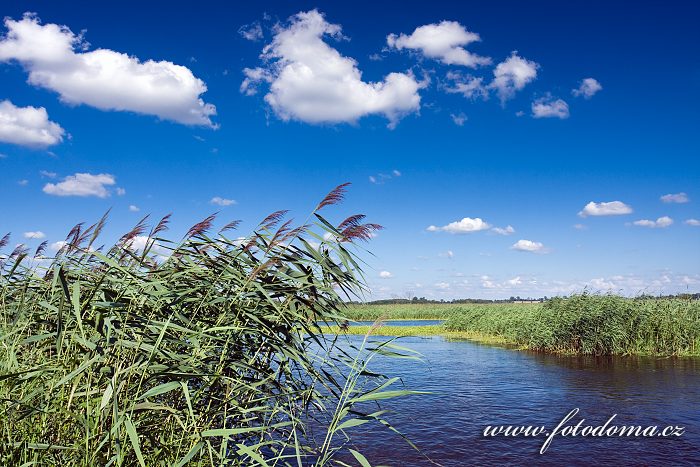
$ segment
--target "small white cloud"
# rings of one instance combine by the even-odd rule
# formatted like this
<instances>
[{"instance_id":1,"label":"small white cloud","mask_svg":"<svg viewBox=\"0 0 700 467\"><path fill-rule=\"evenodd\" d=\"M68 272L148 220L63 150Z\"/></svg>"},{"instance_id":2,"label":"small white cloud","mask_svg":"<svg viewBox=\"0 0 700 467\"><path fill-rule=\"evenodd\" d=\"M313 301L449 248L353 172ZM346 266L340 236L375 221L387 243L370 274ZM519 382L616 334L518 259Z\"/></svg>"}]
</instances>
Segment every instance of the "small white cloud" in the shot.
<instances>
[{"instance_id":1,"label":"small white cloud","mask_svg":"<svg viewBox=\"0 0 700 467\"><path fill-rule=\"evenodd\" d=\"M260 22L256 21L253 23L241 26L238 31L241 36L246 40L255 42L261 40L263 37L263 31Z\"/></svg>"},{"instance_id":2,"label":"small white cloud","mask_svg":"<svg viewBox=\"0 0 700 467\"><path fill-rule=\"evenodd\" d=\"M384 115L389 121L389 127L394 127L403 116L418 111L420 107L420 97L417 91L427 84L418 82L411 73L389 73L382 81L374 82L362 81L362 73L354 59L344 56L324 41L325 36L338 39L343 39L340 25L328 23L318 10L301 12L291 17L288 25L278 27L272 42L264 47L261 57L264 62L262 67L243 70L246 77L241 86L241 92L249 95L255 93L255 85L266 82L270 88L264 99L278 117L284 121L295 120L313 124L330 123L353 123L366 115Z\"/></svg>"},{"instance_id":3,"label":"small white cloud","mask_svg":"<svg viewBox=\"0 0 700 467\"><path fill-rule=\"evenodd\" d=\"M379 273L379 277L383 279L393 278L393 274L391 272L387 271L380 271Z\"/></svg>"},{"instance_id":4,"label":"small white cloud","mask_svg":"<svg viewBox=\"0 0 700 467\"><path fill-rule=\"evenodd\" d=\"M688 220L684 221L685 224L691 226L700 226L700 220L692 218L690 219L686 219Z\"/></svg>"},{"instance_id":5,"label":"small white cloud","mask_svg":"<svg viewBox=\"0 0 700 467\"><path fill-rule=\"evenodd\" d=\"M575 223L573 227L578 230L584 230L588 228L583 224L577 223L576 225Z\"/></svg>"},{"instance_id":6,"label":"small white cloud","mask_svg":"<svg viewBox=\"0 0 700 467\"><path fill-rule=\"evenodd\" d=\"M613 201L609 202L602 202L598 203L594 202L590 202L577 214L581 217L594 216L601 216L624 215L632 213L633 211L631 207L620 201Z\"/></svg>"},{"instance_id":7,"label":"small white cloud","mask_svg":"<svg viewBox=\"0 0 700 467\"><path fill-rule=\"evenodd\" d=\"M57 177L57 173L44 170L42 170L41 169L40 174L42 177L51 178L55 178Z\"/></svg>"},{"instance_id":8,"label":"small white cloud","mask_svg":"<svg viewBox=\"0 0 700 467\"><path fill-rule=\"evenodd\" d=\"M644 219L635 221L634 220L633 225L638 226L652 228L665 228L673 224L673 220L668 216L664 216L657 219L656 221Z\"/></svg>"},{"instance_id":9,"label":"small white cloud","mask_svg":"<svg viewBox=\"0 0 700 467\"><path fill-rule=\"evenodd\" d=\"M567 103L561 99L554 99L551 95L547 95L532 102L531 108L533 118L552 118L567 119L569 116L569 108Z\"/></svg>"},{"instance_id":10,"label":"small white cloud","mask_svg":"<svg viewBox=\"0 0 700 467\"><path fill-rule=\"evenodd\" d=\"M454 21L443 21L438 23L421 26L415 29L412 34L391 34L387 36L387 44L389 48L394 48L398 50L406 49L418 51L425 57L437 60L448 65L461 65L473 68L482 65L489 65L492 59L471 53L464 48L468 45L481 40L478 34L469 31L459 23Z\"/></svg>"},{"instance_id":11,"label":"small white cloud","mask_svg":"<svg viewBox=\"0 0 700 467\"><path fill-rule=\"evenodd\" d=\"M660 197L660 200L665 203L676 203L680 204L687 203L690 201L686 193L682 192L674 194L667 194Z\"/></svg>"},{"instance_id":12,"label":"small white cloud","mask_svg":"<svg viewBox=\"0 0 700 467\"><path fill-rule=\"evenodd\" d=\"M46 236L43 232L39 231L27 231L29 232L24 232L24 238L31 239L42 239L46 237Z\"/></svg>"},{"instance_id":13,"label":"small white cloud","mask_svg":"<svg viewBox=\"0 0 700 467\"><path fill-rule=\"evenodd\" d=\"M87 173L75 173L77 174L65 177L63 181L55 184L50 182L44 186L43 191L48 194L59 196L94 196L102 198L109 196L109 192L107 187L116 184L115 179L113 175L107 174L100 174L94 175Z\"/></svg>"},{"instance_id":14,"label":"small white cloud","mask_svg":"<svg viewBox=\"0 0 700 467\"><path fill-rule=\"evenodd\" d=\"M613 281L602 278L594 278L589 281L587 285L591 286L595 290L609 290L616 289L617 285Z\"/></svg>"},{"instance_id":15,"label":"small white cloud","mask_svg":"<svg viewBox=\"0 0 700 467\"><path fill-rule=\"evenodd\" d=\"M56 241L58 242L54 242L49 245L49 249L53 251L57 251L64 247L67 243L66 241Z\"/></svg>"},{"instance_id":16,"label":"small white cloud","mask_svg":"<svg viewBox=\"0 0 700 467\"><path fill-rule=\"evenodd\" d=\"M451 114L450 116L453 122L458 126L463 126L464 124L468 119L468 118L465 114L460 112L459 114Z\"/></svg>"},{"instance_id":17,"label":"small white cloud","mask_svg":"<svg viewBox=\"0 0 700 467\"><path fill-rule=\"evenodd\" d=\"M439 282L434 284L436 288L442 290L446 290L450 288L450 284L446 282Z\"/></svg>"},{"instance_id":18,"label":"small white cloud","mask_svg":"<svg viewBox=\"0 0 700 467\"><path fill-rule=\"evenodd\" d=\"M494 78L489 87L496 90L500 98L502 103L512 98L516 92L523 89L527 84L536 79L539 66L536 62L528 60L517 55L514 51L510 57L497 65L493 72Z\"/></svg>"},{"instance_id":19,"label":"small white cloud","mask_svg":"<svg viewBox=\"0 0 700 467\"><path fill-rule=\"evenodd\" d=\"M450 259L454 258L454 253L452 250L448 250L444 252L439 254L440 257L444 257Z\"/></svg>"},{"instance_id":20,"label":"small white cloud","mask_svg":"<svg viewBox=\"0 0 700 467\"><path fill-rule=\"evenodd\" d=\"M518 276L516 277L506 281L506 283L508 286L512 286L512 287L521 285L523 282L520 276Z\"/></svg>"},{"instance_id":21,"label":"small white cloud","mask_svg":"<svg viewBox=\"0 0 700 467\"><path fill-rule=\"evenodd\" d=\"M442 231L448 232L454 234L458 234L469 233L489 229L490 225L480 218L472 218L466 217L459 221L456 221L441 227L439 227L432 225L426 229L431 232Z\"/></svg>"},{"instance_id":22,"label":"small white cloud","mask_svg":"<svg viewBox=\"0 0 700 467\"><path fill-rule=\"evenodd\" d=\"M540 242L533 241L529 240L521 239L511 246L510 248L518 251L538 253L545 253L546 251L544 245Z\"/></svg>"},{"instance_id":23,"label":"small white cloud","mask_svg":"<svg viewBox=\"0 0 700 467\"><path fill-rule=\"evenodd\" d=\"M581 82L578 88L572 90L572 94L576 97L582 96L587 99L589 99L598 92L603 89L602 85L594 78L584 78Z\"/></svg>"},{"instance_id":24,"label":"small white cloud","mask_svg":"<svg viewBox=\"0 0 700 467\"><path fill-rule=\"evenodd\" d=\"M515 229L510 225L506 226L508 227L503 228L495 227L491 229L493 232L497 234L506 236L515 233Z\"/></svg>"},{"instance_id":25,"label":"small white cloud","mask_svg":"<svg viewBox=\"0 0 700 467\"><path fill-rule=\"evenodd\" d=\"M401 176L401 172L396 169L387 174L385 173L380 173L375 175L371 175L367 178L371 183L380 185L385 183L393 178L397 178Z\"/></svg>"},{"instance_id":26,"label":"small white cloud","mask_svg":"<svg viewBox=\"0 0 700 467\"><path fill-rule=\"evenodd\" d=\"M480 278L482 288L491 289L497 288L498 286L490 277L486 275L482 275Z\"/></svg>"},{"instance_id":27,"label":"small white cloud","mask_svg":"<svg viewBox=\"0 0 700 467\"><path fill-rule=\"evenodd\" d=\"M228 199L217 196L215 196L210 200L210 204L221 206L223 207L233 205L238 203L236 201L232 199Z\"/></svg>"},{"instance_id":28,"label":"small white cloud","mask_svg":"<svg viewBox=\"0 0 700 467\"><path fill-rule=\"evenodd\" d=\"M30 182L26 179L22 179L17 182L19 186L27 186L29 183Z\"/></svg>"},{"instance_id":29,"label":"small white cloud","mask_svg":"<svg viewBox=\"0 0 700 467\"><path fill-rule=\"evenodd\" d=\"M49 120L47 110L43 107L18 107L8 100L2 100L0 104L0 142L8 143L22 146L43 148L60 143L63 139L65 131L60 125Z\"/></svg>"},{"instance_id":30,"label":"small white cloud","mask_svg":"<svg viewBox=\"0 0 700 467\"><path fill-rule=\"evenodd\" d=\"M190 125L215 126L209 118L217 113L215 107L199 98L208 89L203 81L195 77L189 68L167 61L141 60L130 55L103 48L85 52L88 46L81 35L74 34L68 27L55 24L42 25L37 17L26 13L21 20L5 19L6 34L0 37L0 61L18 61L29 74L28 82L33 85L52 90L58 93L62 102L72 105L84 104L103 110L128 111L156 116L163 119ZM44 145L55 144L60 126Z\"/></svg>"},{"instance_id":31,"label":"small white cloud","mask_svg":"<svg viewBox=\"0 0 700 467\"><path fill-rule=\"evenodd\" d=\"M489 93L488 88L484 85L482 77L475 77L469 74L465 75L457 71L450 71L446 74L446 78L452 83L448 85L443 86L444 91L448 93L462 94L465 97L469 99L474 99L479 97L485 100L488 99Z\"/></svg>"},{"instance_id":32,"label":"small white cloud","mask_svg":"<svg viewBox=\"0 0 700 467\"><path fill-rule=\"evenodd\" d=\"M140 210L140 208L138 206L134 205L129 205L128 209L129 209L130 212L139 212Z\"/></svg>"}]
</instances>

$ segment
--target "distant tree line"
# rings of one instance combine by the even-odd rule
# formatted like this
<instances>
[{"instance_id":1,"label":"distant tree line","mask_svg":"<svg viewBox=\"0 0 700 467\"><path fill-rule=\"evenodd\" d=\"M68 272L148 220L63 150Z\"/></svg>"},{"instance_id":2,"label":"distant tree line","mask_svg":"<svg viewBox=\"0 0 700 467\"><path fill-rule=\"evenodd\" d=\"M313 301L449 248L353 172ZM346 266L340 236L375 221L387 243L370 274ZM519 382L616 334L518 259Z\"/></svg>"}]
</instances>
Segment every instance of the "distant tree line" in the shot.
<instances>
[{"instance_id":1,"label":"distant tree line","mask_svg":"<svg viewBox=\"0 0 700 467\"><path fill-rule=\"evenodd\" d=\"M400 304L478 304L501 303L539 303L547 301L549 297L545 296L537 298L528 297L523 299L519 296L512 296L507 299L487 299L467 298L448 300L441 299L437 300L414 296L411 298L394 298L377 300L364 302L352 301L347 303L352 304L377 305ZM642 294L633 298L637 300L662 299L668 299L677 298L691 300L700 300L700 293L681 293L680 294L658 295Z\"/></svg>"}]
</instances>

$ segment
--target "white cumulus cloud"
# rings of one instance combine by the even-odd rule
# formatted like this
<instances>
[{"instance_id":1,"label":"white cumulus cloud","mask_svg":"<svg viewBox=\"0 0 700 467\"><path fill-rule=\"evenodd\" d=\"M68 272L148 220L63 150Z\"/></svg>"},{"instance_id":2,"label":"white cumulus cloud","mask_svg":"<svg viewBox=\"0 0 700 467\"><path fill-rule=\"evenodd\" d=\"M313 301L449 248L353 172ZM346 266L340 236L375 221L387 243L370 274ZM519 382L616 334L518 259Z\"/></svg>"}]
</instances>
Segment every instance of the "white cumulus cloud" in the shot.
<instances>
[{"instance_id":1,"label":"white cumulus cloud","mask_svg":"<svg viewBox=\"0 0 700 467\"><path fill-rule=\"evenodd\" d=\"M692 218L691 219L687 219L684 223L687 225L692 226L700 226L700 220Z\"/></svg>"},{"instance_id":2,"label":"white cumulus cloud","mask_svg":"<svg viewBox=\"0 0 700 467\"><path fill-rule=\"evenodd\" d=\"M393 276L393 274L391 272L387 271L380 271L379 273L379 277L385 279L392 278Z\"/></svg>"},{"instance_id":3,"label":"white cumulus cloud","mask_svg":"<svg viewBox=\"0 0 700 467\"><path fill-rule=\"evenodd\" d=\"M581 82L578 88L572 90L572 94L576 97L582 96L587 99L589 99L598 92L603 89L602 85L594 78L584 78Z\"/></svg>"},{"instance_id":4,"label":"white cumulus cloud","mask_svg":"<svg viewBox=\"0 0 700 467\"><path fill-rule=\"evenodd\" d=\"M472 218L466 217L461 220L453 222L441 227L439 227L432 225L426 229L431 232L443 231L455 234L469 233L489 229L490 225L480 218Z\"/></svg>"},{"instance_id":5,"label":"white cumulus cloud","mask_svg":"<svg viewBox=\"0 0 700 467\"><path fill-rule=\"evenodd\" d=\"M518 251L538 253L544 253L547 251L543 243L524 239L521 239L511 246L510 248Z\"/></svg>"},{"instance_id":6,"label":"white cumulus cloud","mask_svg":"<svg viewBox=\"0 0 700 467\"><path fill-rule=\"evenodd\" d=\"M291 18L288 25L279 27L271 43L264 47L261 57L264 63L263 67L243 70L246 77L241 86L241 93L252 94L257 83L266 82L270 87L264 99L279 118L285 121L294 120L315 124L326 123L352 123L365 116L374 114L386 116L392 128L405 115L420 110L420 98L418 91L425 83L420 83L409 73L390 73L380 82L367 82L362 80L362 73L354 59L344 56L324 41L324 37L343 38L340 25L328 23L318 10L298 13Z\"/></svg>"},{"instance_id":7,"label":"white cumulus cloud","mask_svg":"<svg viewBox=\"0 0 700 467\"><path fill-rule=\"evenodd\" d=\"M494 78L489 87L495 89L500 98L502 103L512 98L516 92L523 89L527 84L536 79L539 66L536 62L528 60L517 55L514 51L510 57L497 65L493 71Z\"/></svg>"},{"instance_id":8,"label":"white cumulus cloud","mask_svg":"<svg viewBox=\"0 0 700 467\"><path fill-rule=\"evenodd\" d=\"M27 231L29 232L24 232L24 238L31 239L42 239L46 237L46 236L43 232L39 231Z\"/></svg>"},{"instance_id":9,"label":"white cumulus cloud","mask_svg":"<svg viewBox=\"0 0 700 467\"><path fill-rule=\"evenodd\" d=\"M437 60L447 65L461 65L474 68L480 65L489 65L492 59L471 53L464 48L468 45L481 40L479 34L469 31L457 21L443 21L438 23L424 25L417 28L410 35L402 34L391 34L387 36L387 45L398 50L406 49L418 51L425 57Z\"/></svg>"},{"instance_id":10,"label":"white cumulus cloud","mask_svg":"<svg viewBox=\"0 0 700 467\"><path fill-rule=\"evenodd\" d=\"M129 205L128 209L129 209L130 212L139 212L140 210L140 208L138 206L134 205Z\"/></svg>"},{"instance_id":11,"label":"white cumulus cloud","mask_svg":"<svg viewBox=\"0 0 700 467\"><path fill-rule=\"evenodd\" d=\"M0 104L0 142L32 147L46 147L60 143L63 139L64 129L58 124L49 120L47 110L43 107L18 107L8 100L2 100Z\"/></svg>"},{"instance_id":12,"label":"white cumulus cloud","mask_svg":"<svg viewBox=\"0 0 700 467\"><path fill-rule=\"evenodd\" d=\"M65 177L60 183L47 183L43 188L44 192L51 195L62 196L80 196L85 197L90 196L94 196L102 198L109 196L109 190L106 188L116 183L114 176L109 174L99 174L95 175L87 173L78 173Z\"/></svg>"},{"instance_id":13,"label":"white cumulus cloud","mask_svg":"<svg viewBox=\"0 0 700 467\"><path fill-rule=\"evenodd\" d=\"M164 119L190 125L215 126L209 118L217 113L215 107L199 98L207 89L205 83L194 76L189 68L166 61L142 60L124 53L102 48L91 51L84 51L89 47L81 35L74 34L68 27L55 24L41 24L38 18L26 13L21 20L5 19L6 34L0 41L0 61L18 61L29 74L29 84L52 90L58 93L63 102L73 105L85 104L102 110L130 111L142 114L154 115Z\"/></svg>"},{"instance_id":14,"label":"white cumulus cloud","mask_svg":"<svg viewBox=\"0 0 700 467\"><path fill-rule=\"evenodd\" d=\"M634 221L633 225L637 226L653 228L665 228L673 224L674 221L668 216L662 216L664 217L659 217L656 221L652 220L645 219Z\"/></svg>"},{"instance_id":15,"label":"white cumulus cloud","mask_svg":"<svg viewBox=\"0 0 700 467\"><path fill-rule=\"evenodd\" d=\"M623 215L633 213L632 207L620 201L612 201L610 202L602 202L598 203L594 202L590 202L577 214L581 217L594 216L600 216Z\"/></svg>"},{"instance_id":16,"label":"white cumulus cloud","mask_svg":"<svg viewBox=\"0 0 700 467\"><path fill-rule=\"evenodd\" d=\"M214 196L210 201L210 204L221 206L223 207L232 205L236 204L236 201L232 199L223 198L218 196Z\"/></svg>"},{"instance_id":17,"label":"white cumulus cloud","mask_svg":"<svg viewBox=\"0 0 700 467\"><path fill-rule=\"evenodd\" d=\"M515 229L510 225L506 226L508 227L503 228L495 227L491 229L493 232L497 234L506 236L515 233Z\"/></svg>"},{"instance_id":18,"label":"white cumulus cloud","mask_svg":"<svg viewBox=\"0 0 700 467\"><path fill-rule=\"evenodd\" d=\"M533 118L554 118L565 119L569 117L569 106L563 99L556 99L550 95L547 95L532 102L531 108Z\"/></svg>"},{"instance_id":19,"label":"white cumulus cloud","mask_svg":"<svg viewBox=\"0 0 700 467\"><path fill-rule=\"evenodd\" d=\"M690 201L686 193L682 192L674 194L667 194L660 197L660 200L665 203L676 203L680 204L687 203Z\"/></svg>"}]
</instances>

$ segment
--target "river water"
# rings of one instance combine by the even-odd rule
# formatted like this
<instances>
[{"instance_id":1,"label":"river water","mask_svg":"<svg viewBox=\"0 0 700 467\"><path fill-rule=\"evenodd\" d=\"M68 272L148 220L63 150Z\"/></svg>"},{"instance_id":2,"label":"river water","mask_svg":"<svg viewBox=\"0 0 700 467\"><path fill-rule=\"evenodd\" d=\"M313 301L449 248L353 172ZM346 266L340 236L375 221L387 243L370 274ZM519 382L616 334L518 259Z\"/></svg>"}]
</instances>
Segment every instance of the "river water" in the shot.
<instances>
[{"instance_id":1,"label":"river water","mask_svg":"<svg viewBox=\"0 0 700 467\"><path fill-rule=\"evenodd\" d=\"M381 404L393 412L385 417L421 449L419 454L398 436L381 427L368 430L361 427L350 432L355 445L374 465L419 466L436 464L446 466L497 465L700 465L700 359L637 358L631 357L571 357L539 354L477 344L469 341L448 341L441 337L411 337L401 339L399 343L423 354L423 362L380 357L374 361L371 369L392 376L401 376L407 389L431 391L428 395L411 396ZM575 425L582 417L586 420L580 427L602 425L614 414L618 415L610 425L681 426L685 428L683 436L659 437L609 437L555 436L545 454L538 453L547 436L532 438L483 437L484 428L490 425L522 425L543 426L550 431L575 407L581 411L568 425ZM360 336L348 336L353 341Z\"/></svg>"}]
</instances>

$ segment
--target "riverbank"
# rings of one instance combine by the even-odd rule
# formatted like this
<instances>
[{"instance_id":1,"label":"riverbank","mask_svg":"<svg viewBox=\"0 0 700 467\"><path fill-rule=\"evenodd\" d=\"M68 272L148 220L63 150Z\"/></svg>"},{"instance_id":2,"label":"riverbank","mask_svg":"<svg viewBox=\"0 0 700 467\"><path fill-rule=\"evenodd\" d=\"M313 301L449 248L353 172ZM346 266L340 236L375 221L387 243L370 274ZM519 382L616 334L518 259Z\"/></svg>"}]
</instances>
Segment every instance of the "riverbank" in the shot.
<instances>
[{"instance_id":1,"label":"riverbank","mask_svg":"<svg viewBox=\"0 0 700 467\"><path fill-rule=\"evenodd\" d=\"M485 343L497 343L543 352L569 354L596 355L700 356L700 301L680 298L628 298L611 295L578 294L565 298L554 298L542 304L441 304L363 305L350 307L347 316L354 320L381 319L387 320L410 319L445 319L443 326L384 326L372 333L393 336L439 335L451 338L463 338ZM362 335L369 330L369 326L351 326L348 332Z\"/></svg>"},{"instance_id":2,"label":"riverbank","mask_svg":"<svg viewBox=\"0 0 700 467\"><path fill-rule=\"evenodd\" d=\"M508 346L515 346L517 344L502 336L492 335L470 331L449 331L442 325L395 326L383 325L372 330L371 334L379 336L396 337L431 336L440 336L450 339L464 339L486 344ZM335 334L364 335L370 332L371 326L358 325L356 326L351 326L346 329L341 331L338 326L328 326L328 333Z\"/></svg>"}]
</instances>

